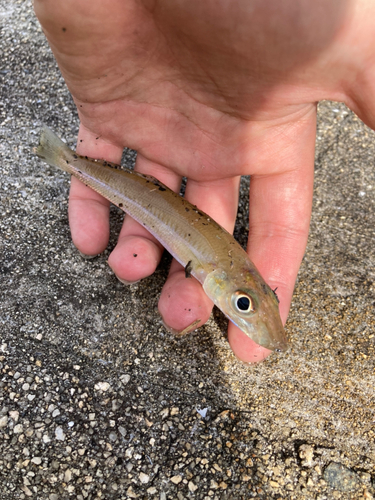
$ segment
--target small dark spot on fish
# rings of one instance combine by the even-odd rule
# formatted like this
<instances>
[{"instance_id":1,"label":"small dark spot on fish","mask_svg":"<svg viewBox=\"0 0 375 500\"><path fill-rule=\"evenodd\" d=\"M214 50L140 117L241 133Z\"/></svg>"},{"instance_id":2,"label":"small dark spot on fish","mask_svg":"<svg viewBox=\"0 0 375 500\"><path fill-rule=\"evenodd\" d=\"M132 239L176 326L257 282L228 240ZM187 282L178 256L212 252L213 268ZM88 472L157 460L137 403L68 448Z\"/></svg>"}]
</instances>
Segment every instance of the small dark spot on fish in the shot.
<instances>
[{"instance_id":1,"label":"small dark spot on fish","mask_svg":"<svg viewBox=\"0 0 375 500\"><path fill-rule=\"evenodd\" d=\"M62 31L65 32L67 31L67 28L66 27L62 27Z\"/></svg>"},{"instance_id":2,"label":"small dark spot on fish","mask_svg":"<svg viewBox=\"0 0 375 500\"><path fill-rule=\"evenodd\" d=\"M188 212L191 210L187 207L185 207L185 211Z\"/></svg>"},{"instance_id":3,"label":"small dark spot on fish","mask_svg":"<svg viewBox=\"0 0 375 500\"><path fill-rule=\"evenodd\" d=\"M233 268L233 264L234 265L232 260L230 263L230 268Z\"/></svg>"},{"instance_id":4,"label":"small dark spot on fish","mask_svg":"<svg viewBox=\"0 0 375 500\"><path fill-rule=\"evenodd\" d=\"M75 154L73 154L73 158L78 159L78 156Z\"/></svg>"},{"instance_id":5,"label":"small dark spot on fish","mask_svg":"<svg viewBox=\"0 0 375 500\"><path fill-rule=\"evenodd\" d=\"M264 293L265 293L267 294L269 289L267 284L263 283L262 286Z\"/></svg>"},{"instance_id":6,"label":"small dark spot on fish","mask_svg":"<svg viewBox=\"0 0 375 500\"><path fill-rule=\"evenodd\" d=\"M88 160L88 157L87 156L83 157L87 160Z\"/></svg>"},{"instance_id":7,"label":"small dark spot on fish","mask_svg":"<svg viewBox=\"0 0 375 500\"><path fill-rule=\"evenodd\" d=\"M202 217L206 216L205 215L204 213L197 209L195 209L195 213Z\"/></svg>"},{"instance_id":8,"label":"small dark spot on fish","mask_svg":"<svg viewBox=\"0 0 375 500\"><path fill-rule=\"evenodd\" d=\"M84 141L81 139L80 142L81 143Z\"/></svg>"},{"instance_id":9,"label":"small dark spot on fish","mask_svg":"<svg viewBox=\"0 0 375 500\"><path fill-rule=\"evenodd\" d=\"M84 105L80 105L81 109L83 106Z\"/></svg>"},{"instance_id":10,"label":"small dark spot on fish","mask_svg":"<svg viewBox=\"0 0 375 500\"><path fill-rule=\"evenodd\" d=\"M68 162L70 161L66 160L66 164L70 163Z\"/></svg>"},{"instance_id":11,"label":"small dark spot on fish","mask_svg":"<svg viewBox=\"0 0 375 500\"><path fill-rule=\"evenodd\" d=\"M166 191L166 188L162 187L164 186L159 186L159 191Z\"/></svg>"},{"instance_id":12,"label":"small dark spot on fish","mask_svg":"<svg viewBox=\"0 0 375 500\"><path fill-rule=\"evenodd\" d=\"M189 238L191 235L189 232L188 234Z\"/></svg>"},{"instance_id":13,"label":"small dark spot on fish","mask_svg":"<svg viewBox=\"0 0 375 500\"><path fill-rule=\"evenodd\" d=\"M133 257L137 257L137 254L135 253L134 252Z\"/></svg>"},{"instance_id":14,"label":"small dark spot on fish","mask_svg":"<svg viewBox=\"0 0 375 500\"><path fill-rule=\"evenodd\" d=\"M101 137L99 135L97 138L96 136L96 140L97 140Z\"/></svg>"},{"instance_id":15,"label":"small dark spot on fish","mask_svg":"<svg viewBox=\"0 0 375 500\"><path fill-rule=\"evenodd\" d=\"M123 203L120 202L119 205L120 209L121 208L123 207Z\"/></svg>"}]
</instances>

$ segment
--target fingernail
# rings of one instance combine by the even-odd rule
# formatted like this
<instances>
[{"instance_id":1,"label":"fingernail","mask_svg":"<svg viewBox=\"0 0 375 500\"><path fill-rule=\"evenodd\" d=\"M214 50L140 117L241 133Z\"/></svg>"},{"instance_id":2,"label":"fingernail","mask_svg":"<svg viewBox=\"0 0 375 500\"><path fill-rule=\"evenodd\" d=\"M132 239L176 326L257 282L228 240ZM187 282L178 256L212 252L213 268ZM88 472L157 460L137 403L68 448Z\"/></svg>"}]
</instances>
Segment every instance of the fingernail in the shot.
<instances>
[{"instance_id":1,"label":"fingernail","mask_svg":"<svg viewBox=\"0 0 375 500\"><path fill-rule=\"evenodd\" d=\"M139 282L140 280L133 281L129 281L122 279L117 276L116 276L119 281L125 285L132 285Z\"/></svg>"},{"instance_id":2,"label":"fingernail","mask_svg":"<svg viewBox=\"0 0 375 500\"><path fill-rule=\"evenodd\" d=\"M80 254L82 258L87 259L91 259L95 258L98 254L92 255L88 255L83 253L79 251L79 255Z\"/></svg>"},{"instance_id":3,"label":"fingernail","mask_svg":"<svg viewBox=\"0 0 375 500\"><path fill-rule=\"evenodd\" d=\"M232 353L236 359L236 361L244 366L248 366L255 365L262 361L263 360L257 361L245 361L239 358L236 354Z\"/></svg>"},{"instance_id":4,"label":"fingernail","mask_svg":"<svg viewBox=\"0 0 375 500\"><path fill-rule=\"evenodd\" d=\"M232 353L238 362L244 365L244 366L255 365L260 363L264 361L268 356L265 357L259 356L259 359L254 359L251 361L246 361L240 358L232 351ZM256 357L255 355L254 357Z\"/></svg>"},{"instance_id":5,"label":"fingernail","mask_svg":"<svg viewBox=\"0 0 375 500\"><path fill-rule=\"evenodd\" d=\"M168 332L178 337L181 337L198 329L199 327L197 326L200 322L202 320L198 319L196 320L185 328L181 330L177 330L167 325L164 320L161 316L161 320L164 327Z\"/></svg>"}]
</instances>

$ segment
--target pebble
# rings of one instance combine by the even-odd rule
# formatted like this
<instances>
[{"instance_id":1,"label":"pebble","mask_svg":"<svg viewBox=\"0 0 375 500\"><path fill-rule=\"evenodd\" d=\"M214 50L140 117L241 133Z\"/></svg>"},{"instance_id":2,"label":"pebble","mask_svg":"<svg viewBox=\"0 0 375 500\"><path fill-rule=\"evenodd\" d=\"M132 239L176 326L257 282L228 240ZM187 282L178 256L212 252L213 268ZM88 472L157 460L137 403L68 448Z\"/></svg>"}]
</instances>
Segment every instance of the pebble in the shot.
<instances>
[{"instance_id":1,"label":"pebble","mask_svg":"<svg viewBox=\"0 0 375 500\"><path fill-rule=\"evenodd\" d=\"M110 384L107 382L99 382L94 385L95 390L106 392L104 391L106 391L110 388Z\"/></svg>"},{"instance_id":2,"label":"pebble","mask_svg":"<svg viewBox=\"0 0 375 500\"><path fill-rule=\"evenodd\" d=\"M7 416L4 416L0 417L0 428L3 428L7 426L8 421L8 417Z\"/></svg>"},{"instance_id":3,"label":"pebble","mask_svg":"<svg viewBox=\"0 0 375 500\"><path fill-rule=\"evenodd\" d=\"M332 462L326 468L323 475L324 479L327 481L328 485L332 488L340 491L347 492L354 490L358 485L358 478L357 474L341 464Z\"/></svg>"},{"instance_id":4,"label":"pebble","mask_svg":"<svg viewBox=\"0 0 375 500\"><path fill-rule=\"evenodd\" d=\"M109 439L113 442L117 441L118 437L116 433L115 432L111 432L109 435Z\"/></svg>"},{"instance_id":5,"label":"pebble","mask_svg":"<svg viewBox=\"0 0 375 500\"><path fill-rule=\"evenodd\" d=\"M61 441L65 440L65 435L62 428L58 426L55 430L55 436L57 440L61 440Z\"/></svg>"},{"instance_id":6,"label":"pebble","mask_svg":"<svg viewBox=\"0 0 375 500\"><path fill-rule=\"evenodd\" d=\"M130 380L130 376L129 374L125 374L121 376L120 375L120 380L123 385L129 384L128 383Z\"/></svg>"},{"instance_id":7,"label":"pebble","mask_svg":"<svg viewBox=\"0 0 375 500\"><path fill-rule=\"evenodd\" d=\"M302 466L307 467L312 467L313 463L313 447L310 445L304 444L299 447L299 455L302 460L303 458L302 465Z\"/></svg>"},{"instance_id":8,"label":"pebble","mask_svg":"<svg viewBox=\"0 0 375 500\"><path fill-rule=\"evenodd\" d=\"M13 411L9 411L9 415L11 419L15 422L18 422L19 418L19 412L15 410Z\"/></svg>"},{"instance_id":9,"label":"pebble","mask_svg":"<svg viewBox=\"0 0 375 500\"><path fill-rule=\"evenodd\" d=\"M24 493L28 496L31 497L33 495L30 489L25 485L24 484L21 488Z\"/></svg>"},{"instance_id":10,"label":"pebble","mask_svg":"<svg viewBox=\"0 0 375 500\"><path fill-rule=\"evenodd\" d=\"M163 409L160 413L160 415L162 418L163 419L167 418L169 415L169 408L163 408Z\"/></svg>"},{"instance_id":11,"label":"pebble","mask_svg":"<svg viewBox=\"0 0 375 500\"><path fill-rule=\"evenodd\" d=\"M176 476L171 477L170 481L177 485L178 484L182 481L182 477L178 475L174 475Z\"/></svg>"},{"instance_id":12,"label":"pebble","mask_svg":"<svg viewBox=\"0 0 375 500\"><path fill-rule=\"evenodd\" d=\"M197 408L197 411L202 418L205 418L207 414L208 408L200 409Z\"/></svg>"},{"instance_id":13,"label":"pebble","mask_svg":"<svg viewBox=\"0 0 375 500\"><path fill-rule=\"evenodd\" d=\"M198 486L196 485L191 481L189 481L188 486L189 492L190 490L193 494L198 488Z\"/></svg>"},{"instance_id":14,"label":"pebble","mask_svg":"<svg viewBox=\"0 0 375 500\"><path fill-rule=\"evenodd\" d=\"M138 495L133 491L132 486L130 486L127 491L127 493L126 491L128 497L131 498L138 498Z\"/></svg>"},{"instance_id":15,"label":"pebble","mask_svg":"<svg viewBox=\"0 0 375 500\"><path fill-rule=\"evenodd\" d=\"M139 479L142 484L147 484L149 482L150 478L150 476L142 472L139 475Z\"/></svg>"}]
</instances>

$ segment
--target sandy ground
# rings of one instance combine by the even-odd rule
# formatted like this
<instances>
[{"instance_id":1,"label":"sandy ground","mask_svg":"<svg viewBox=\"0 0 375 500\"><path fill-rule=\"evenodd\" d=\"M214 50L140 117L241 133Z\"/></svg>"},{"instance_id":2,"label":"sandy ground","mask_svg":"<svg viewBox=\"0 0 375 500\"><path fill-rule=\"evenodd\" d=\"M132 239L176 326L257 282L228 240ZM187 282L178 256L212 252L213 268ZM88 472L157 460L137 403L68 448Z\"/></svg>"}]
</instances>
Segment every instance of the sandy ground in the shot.
<instances>
[{"instance_id":1,"label":"sandy ground","mask_svg":"<svg viewBox=\"0 0 375 500\"><path fill-rule=\"evenodd\" d=\"M375 209L374 133L340 103L322 103L319 110L314 207L309 242L300 272L286 329L292 346L287 353L273 356L258 366L247 366L234 359L225 337L226 319L216 310L205 327L182 339L176 339L164 330L157 312L158 297L171 261L166 255L154 276L128 288L119 283L106 263L122 222L122 214L114 208L111 214L113 230L108 250L93 260L84 260L71 244L67 216L68 176L44 165L30 152L37 143L41 123L47 123L73 146L78 126L76 111L28 1L0 1L1 84L0 107L0 296L0 500L32 498L40 500L153 498L158 499L335 498L374 498L375 429L374 318ZM236 234L245 245L248 179L244 179ZM136 155L127 151L123 161L131 165Z\"/></svg>"}]
</instances>

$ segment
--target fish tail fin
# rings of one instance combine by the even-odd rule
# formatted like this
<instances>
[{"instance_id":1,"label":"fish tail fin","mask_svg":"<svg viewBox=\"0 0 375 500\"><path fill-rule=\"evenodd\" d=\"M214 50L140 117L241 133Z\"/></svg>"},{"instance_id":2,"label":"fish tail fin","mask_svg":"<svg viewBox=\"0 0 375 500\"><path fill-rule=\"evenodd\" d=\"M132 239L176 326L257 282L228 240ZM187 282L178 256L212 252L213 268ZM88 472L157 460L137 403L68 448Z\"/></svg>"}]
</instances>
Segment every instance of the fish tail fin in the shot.
<instances>
[{"instance_id":1,"label":"fish tail fin","mask_svg":"<svg viewBox=\"0 0 375 500\"><path fill-rule=\"evenodd\" d=\"M51 166L57 167L67 172L71 173L71 169L69 167L69 161L72 155L72 152L68 146L51 130L45 125L43 125L38 147L33 150L36 155L47 162Z\"/></svg>"}]
</instances>

